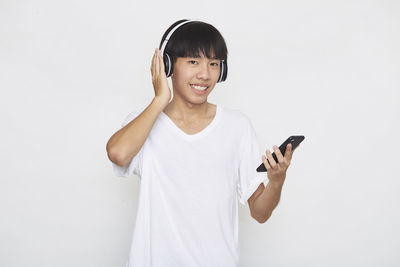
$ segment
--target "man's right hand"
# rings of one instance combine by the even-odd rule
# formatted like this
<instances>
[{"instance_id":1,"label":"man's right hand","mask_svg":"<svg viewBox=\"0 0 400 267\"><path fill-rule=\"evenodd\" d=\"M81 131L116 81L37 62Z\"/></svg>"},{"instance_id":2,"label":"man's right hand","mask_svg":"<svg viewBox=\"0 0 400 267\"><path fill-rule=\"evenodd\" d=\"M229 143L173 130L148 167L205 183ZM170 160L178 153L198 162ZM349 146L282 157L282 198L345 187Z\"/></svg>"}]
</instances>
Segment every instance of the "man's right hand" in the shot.
<instances>
[{"instance_id":1,"label":"man's right hand","mask_svg":"<svg viewBox=\"0 0 400 267\"><path fill-rule=\"evenodd\" d=\"M168 105L169 102L171 98L171 91L169 87L165 71L163 59L160 51L157 47L156 49L152 59L151 71L152 77L152 81L155 93L155 98L160 100L163 104Z\"/></svg>"}]
</instances>

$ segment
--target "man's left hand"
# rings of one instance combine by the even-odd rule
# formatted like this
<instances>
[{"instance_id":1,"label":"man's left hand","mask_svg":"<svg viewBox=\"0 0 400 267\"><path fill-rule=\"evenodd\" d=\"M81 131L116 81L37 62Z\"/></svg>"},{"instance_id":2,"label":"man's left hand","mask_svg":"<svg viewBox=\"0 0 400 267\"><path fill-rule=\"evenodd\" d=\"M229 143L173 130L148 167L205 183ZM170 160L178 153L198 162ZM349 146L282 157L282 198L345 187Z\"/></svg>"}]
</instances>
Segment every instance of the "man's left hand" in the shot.
<instances>
[{"instance_id":1,"label":"man's left hand","mask_svg":"<svg viewBox=\"0 0 400 267\"><path fill-rule=\"evenodd\" d=\"M266 150L266 158L263 154L262 160L267 170L267 175L270 183L277 185L283 185L284 181L286 177L286 172L291 162L292 157L293 153L292 146L289 142L286 149L285 155L284 157L279 149L275 144L273 147L276 157L277 155L278 162L275 161L270 151Z\"/></svg>"}]
</instances>

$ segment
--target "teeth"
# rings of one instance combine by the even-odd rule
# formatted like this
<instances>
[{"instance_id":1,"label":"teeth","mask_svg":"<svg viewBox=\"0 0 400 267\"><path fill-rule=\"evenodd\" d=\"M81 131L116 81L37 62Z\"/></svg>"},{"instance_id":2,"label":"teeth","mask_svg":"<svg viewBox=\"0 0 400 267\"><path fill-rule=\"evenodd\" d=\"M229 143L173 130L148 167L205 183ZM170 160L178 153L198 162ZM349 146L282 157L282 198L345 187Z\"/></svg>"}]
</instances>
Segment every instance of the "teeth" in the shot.
<instances>
[{"instance_id":1,"label":"teeth","mask_svg":"<svg viewBox=\"0 0 400 267\"><path fill-rule=\"evenodd\" d=\"M191 85L191 87L196 88L194 89L203 91L207 89L209 87L203 87L195 85Z\"/></svg>"}]
</instances>

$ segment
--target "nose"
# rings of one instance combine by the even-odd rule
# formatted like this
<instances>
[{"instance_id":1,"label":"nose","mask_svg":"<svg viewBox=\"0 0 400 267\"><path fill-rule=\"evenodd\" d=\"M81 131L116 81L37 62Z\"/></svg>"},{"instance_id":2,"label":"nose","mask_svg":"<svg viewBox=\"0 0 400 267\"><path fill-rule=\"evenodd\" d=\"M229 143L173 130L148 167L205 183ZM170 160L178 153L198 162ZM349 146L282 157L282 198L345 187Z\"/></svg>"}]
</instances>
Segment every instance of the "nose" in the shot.
<instances>
[{"instance_id":1,"label":"nose","mask_svg":"<svg viewBox=\"0 0 400 267\"><path fill-rule=\"evenodd\" d=\"M209 64L202 62L204 63L199 64L199 70L198 68L197 78L200 79L206 80L210 79L210 73Z\"/></svg>"}]
</instances>

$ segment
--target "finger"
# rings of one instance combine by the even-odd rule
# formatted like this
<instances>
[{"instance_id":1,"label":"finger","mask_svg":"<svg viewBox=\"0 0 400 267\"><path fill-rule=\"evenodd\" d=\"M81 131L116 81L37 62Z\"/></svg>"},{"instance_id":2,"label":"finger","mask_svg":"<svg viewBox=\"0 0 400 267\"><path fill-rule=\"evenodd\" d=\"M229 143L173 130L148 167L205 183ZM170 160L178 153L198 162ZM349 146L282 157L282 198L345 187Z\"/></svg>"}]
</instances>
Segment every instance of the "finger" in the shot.
<instances>
[{"instance_id":1,"label":"finger","mask_svg":"<svg viewBox=\"0 0 400 267\"><path fill-rule=\"evenodd\" d=\"M268 162L266 157L264 155L262 156L262 160L264 164L264 165L268 172L271 168L271 167Z\"/></svg>"},{"instance_id":2,"label":"finger","mask_svg":"<svg viewBox=\"0 0 400 267\"><path fill-rule=\"evenodd\" d=\"M159 67L160 63L159 65L159 54L158 49L156 49L156 53L155 57L156 55L155 68L155 72L157 76L158 76L160 72Z\"/></svg>"},{"instance_id":3,"label":"finger","mask_svg":"<svg viewBox=\"0 0 400 267\"><path fill-rule=\"evenodd\" d=\"M271 167L274 169L275 168L277 164L273 158L273 157L270 151L268 149L266 153L267 154L267 158Z\"/></svg>"},{"instance_id":4,"label":"finger","mask_svg":"<svg viewBox=\"0 0 400 267\"><path fill-rule=\"evenodd\" d=\"M287 162L291 163L290 162L292 158L293 151L292 150L292 145L293 144L289 143L286 148L285 157L285 158L287 161Z\"/></svg>"},{"instance_id":5,"label":"finger","mask_svg":"<svg viewBox=\"0 0 400 267\"><path fill-rule=\"evenodd\" d=\"M151 70L152 76L154 76L155 70L156 53L156 51L155 51L152 58Z\"/></svg>"},{"instance_id":6,"label":"finger","mask_svg":"<svg viewBox=\"0 0 400 267\"><path fill-rule=\"evenodd\" d=\"M161 73L165 73L165 68L163 60L163 55L162 57L161 52L162 51L158 50L160 59L160 69Z\"/></svg>"},{"instance_id":7,"label":"finger","mask_svg":"<svg viewBox=\"0 0 400 267\"><path fill-rule=\"evenodd\" d=\"M279 163L283 163L285 161L283 156L279 148L275 145L273 146L275 154L277 157Z\"/></svg>"}]
</instances>

